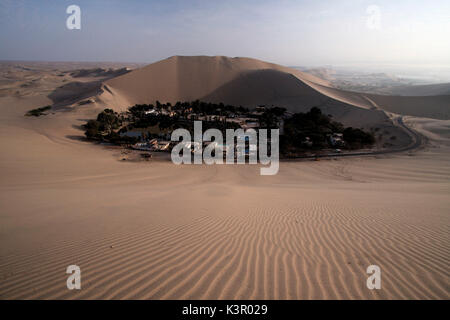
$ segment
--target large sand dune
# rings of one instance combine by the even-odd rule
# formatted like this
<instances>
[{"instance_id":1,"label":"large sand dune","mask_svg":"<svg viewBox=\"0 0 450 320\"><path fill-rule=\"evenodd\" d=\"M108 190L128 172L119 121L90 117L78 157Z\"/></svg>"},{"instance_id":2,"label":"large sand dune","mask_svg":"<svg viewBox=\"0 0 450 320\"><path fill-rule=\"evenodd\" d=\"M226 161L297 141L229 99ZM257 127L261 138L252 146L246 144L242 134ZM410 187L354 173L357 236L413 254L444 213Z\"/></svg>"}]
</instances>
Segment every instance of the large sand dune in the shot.
<instances>
[{"instance_id":1,"label":"large sand dune","mask_svg":"<svg viewBox=\"0 0 450 320\"><path fill-rule=\"evenodd\" d=\"M153 103L157 100L164 102L188 101L198 99L208 94L247 71L269 69L293 73L299 77L308 79L327 85L326 81L304 73L281 66L249 58L231 58L220 56L213 57L203 56L193 57L176 56L157 62L106 82L106 86L113 92L122 96L129 103ZM130 106L115 103L113 106L122 108Z\"/></svg>"},{"instance_id":2,"label":"large sand dune","mask_svg":"<svg viewBox=\"0 0 450 320\"><path fill-rule=\"evenodd\" d=\"M119 110L123 110L136 103L153 103L157 100L164 102L189 101L198 99L242 105L252 107L262 104L275 104L281 107L285 107L292 111L304 111L305 109L331 99L356 107L368 109L373 109L373 103L369 101L367 97L383 109L395 113L442 119L450 119L450 95L408 97L372 95L346 91L333 88L329 82L298 70L249 58L238 58L199 56L194 57L184 56L175 56L170 58L157 62L105 82L104 89L101 99L109 106Z\"/></svg>"},{"instance_id":3,"label":"large sand dune","mask_svg":"<svg viewBox=\"0 0 450 320\"><path fill-rule=\"evenodd\" d=\"M406 123L428 137L430 144L413 152L395 155L310 162L282 162L277 176L259 176L259 166L176 166L169 162L120 162L120 150L99 146L81 140L79 126L105 106L98 102L37 118L23 117L27 110L53 102L46 95L63 84L50 77L38 82L36 87L21 88L19 83L8 83L8 92L20 91L18 95L0 97L0 168L2 176L0 183L0 299L98 298L179 299L238 299L448 299L450 295L449 250L450 202L449 121L407 117ZM69 291L66 287L66 267L72 264L80 265L82 274L82 290ZM366 268L372 264L380 265L382 272L382 290L368 290ZM352 107L336 100L341 112L378 111ZM287 81L285 90L289 93L291 81L289 76L275 73L280 81ZM133 72L107 83L117 95L116 81L132 76ZM197 93L205 96L210 88ZM217 79L216 87L226 85ZM368 109L375 106L367 101Z\"/></svg>"},{"instance_id":4,"label":"large sand dune","mask_svg":"<svg viewBox=\"0 0 450 320\"><path fill-rule=\"evenodd\" d=\"M361 100L358 107L347 102L357 103L352 99L336 99L332 92L333 88L329 88L326 95L316 90L310 82L308 84L291 74L273 69L250 71L243 73L235 79L225 84L200 100L235 105L255 106L264 105L282 106L293 112L306 112L315 106L319 106L324 114L330 114L337 120L348 126L362 127L367 129L376 127L388 130L399 138L399 143L405 143L408 138L401 130L392 125L389 119L383 111L374 109L373 105L365 97L357 96ZM335 90L341 94L340 90Z\"/></svg>"}]
</instances>

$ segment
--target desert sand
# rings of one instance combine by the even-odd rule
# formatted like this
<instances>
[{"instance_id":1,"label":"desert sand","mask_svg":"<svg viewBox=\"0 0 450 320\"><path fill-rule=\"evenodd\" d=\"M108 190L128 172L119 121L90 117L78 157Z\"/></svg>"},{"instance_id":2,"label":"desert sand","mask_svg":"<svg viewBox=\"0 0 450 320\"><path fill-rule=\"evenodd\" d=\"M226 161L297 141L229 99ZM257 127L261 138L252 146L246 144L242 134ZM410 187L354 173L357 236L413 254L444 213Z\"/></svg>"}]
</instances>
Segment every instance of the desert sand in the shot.
<instances>
[{"instance_id":1,"label":"desert sand","mask_svg":"<svg viewBox=\"0 0 450 320\"><path fill-rule=\"evenodd\" d=\"M71 80L68 74L60 77L48 70L40 71L24 71L29 79L36 79L31 87L15 80L2 82L0 102L0 167L2 178L0 182L0 299L381 299L448 299L450 295L449 263L450 259L450 121L427 118L405 117L407 125L424 135L428 143L417 149L406 153L318 161L282 162L277 176L259 176L259 165L209 166L176 166L166 161L132 162L120 160L120 150L83 141L79 126L114 100L118 107L145 98L137 88L123 79L136 78L133 72L106 82L112 94L106 92L89 104L59 110L38 118L23 117L27 110L54 103L48 96L58 87ZM176 82L163 94L167 97L176 91L181 100L207 94L233 80L235 64L231 64L229 73L223 78L192 85L193 89L183 92ZM82 290L69 291L66 286L66 267L72 263L81 267ZM368 109L344 106L336 113L381 112L360 96L345 95L336 91L341 100L361 101ZM382 290L368 290L366 268L373 264L381 266ZM325 87L325 82L305 77L303 83ZM196 89L211 86L205 92ZM137 74L145 78L142 68Z\"/></svg>"}]
</instances>

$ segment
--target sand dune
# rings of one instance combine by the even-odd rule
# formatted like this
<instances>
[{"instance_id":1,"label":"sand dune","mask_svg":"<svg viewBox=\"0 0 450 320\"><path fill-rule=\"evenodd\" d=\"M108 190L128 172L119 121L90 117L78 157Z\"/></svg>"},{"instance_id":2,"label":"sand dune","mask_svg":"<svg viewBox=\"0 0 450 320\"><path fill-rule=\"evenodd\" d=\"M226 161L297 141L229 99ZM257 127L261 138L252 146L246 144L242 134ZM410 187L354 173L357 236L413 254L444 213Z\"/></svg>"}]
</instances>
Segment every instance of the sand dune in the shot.
<instances>
[{"instance_id":1,"label":"sand dune","mask_svg":"<svg viewBox=\"0 0 450 320\"><path fill-rule=\"evenodd\" d=\"M153 103L157 100L164 102L188 101L198 99L207 95L226 83L235 79L244 72L259 70L274 70L291 73L300 79L308 79L326 85L330 83L313 76L281 66L249 58L231 58L219 56L213 57L202 56L194 57L174 56L105 82L106 86L116 95L121 95L129 103ZM114 102L113 107L122 108L128 107ZM108 102L115 98L105 95L103 97Z\"/></svg>"},{"instance_id":2,"label":"sand dune","mask_svg":"<svg viewBox=\"0 0 450 320\"><path fill-rule=\"evenodd\" d=\"M394 113L421 117L425 117L445 120L450 118L450 95L424 96L403 96L379 95L346 91L318 84L311 82L307 82L309 85L325 95L346 103L363 108L373 108L371 101L375 102L381 109Z\"/></svg>"},{"instance_id":3,"label":"sand dune","mask_svg":"<svg viewBox=\"0 0 450 320\"><path fill-rule=\"evenodd\" d=\"M189 101L198 99L237 104L252 107L259 104L273 104L293 110L302 111L306 108L324 101L330 98L355 107L371 109L374 105L367 100L367 96L382 108L391 112L416 116L444 119L450 119L450 96L443 95L437 96L407 97L372 95L346 91L333 88L329 82L298 70L249 58L230 58L221 56L211 57L203 56L195 57L175 56L149 65L105 82L104 93L100 96L104 102L111 107L120 110L125 110L128 106L138 103L153 103L157 100L164 102Z\"/></svg>"},{"instance_id":4,"label":"sand dune","mask_svg":"<svg viewBox=\"0 0 450 320\"><path fill-rule=\"evenodd\" d=\"M19 88L21 83L7 84L10 91L20 90L20 95L0 97L0 168L2 176L0 183L0 299L113 299L182 299L448 299L450 295L449 209L450 153L448 121L408 117L404 121L429 138L430 143L419 150L403 154L312 162L282 162L277 176L259 176L259 166L178 166L162 161L138 162L119 161L122 150L92 144L78 139L82 134L78 126L94 116L103 105L102 101L37 118L23 117L27 110L52 103L47 94L63 84L50 77L38 82L37 87ZM298 80L278 71L250 71L248 78L259 77L264 88L266 73L282 81L286 95ZM81 268L82 288L79 292L66 289L66 266L77 263ZM380 265L382 272L382 289L370 291L366 286L366 267L372 264ZM353 107L333 99L343 117L358 110L374 115L381 111ZM115 81L111 80L111 89L116 95ZM375 106L366 100L369 109ZM303 81L302 88L309 91Z\"/></svg>"},{"instance_id":5,"label":"sand dune","mask_svg":"<svg viewBox=\"0 0 450 320\"><path fill-rule=\"evenodd\" d=\"M368 97L373 100L382 108L388 111L400 114L446 120L450 119L450 95L428 96L413 96L415 97L397 96L371 95L369 93Z\"/></svg>"},{"instance_id":6,"label":"sand dune","mask_svg":"<svg viewBox=\"0 0 450 320\"><path fill-rule=\"evenodd\" d=\"M368 129L376 127L388 131L397 138L396 144L407 144L408 136L401 130L393 125L390 120L383 111L374 108L373 103L365 97L357 95L358 102L351 99L351 95L346 95L347 99L341 98L342 91L327 87L326 96L311 86L318 86L308 81L309 85L291 74L275 70L267 69L265 70L249 71L242 74L235 79L225 84L200 100L235 105L244 105L250 107L265 105L281 106L292 112L306 112L315 106L319 106L323 113L332 115L337 120L348 126L354 126ZM357 104L362 107L357 107L349 103Z\"/></svg>"},{"instance_id":7,"label":"sand dune","mask_svg":"<svg viewBox=\"0 0 450 320\"><path fill-rule=\"evenodd\" d=\"M100 68L84 69L79 69L71 72L70 75L75 78L90 77L102 77L107 78L111 77L111 78L119 76L127 73L131 71L129 68L123 67L125 68L115 69L111 68L107 69Z\"/></svg>"},{"instance_id":8,"label":"sand dune","mask_svg":"<svg viewBox=\"0 0 450 320\"><path fill-rule=\"evenodd\" d=\"M352 99L351 93L345 92L345 98L342 91L332 88L323 86L304 80L303 81L291 74L275 70L268 69L247 72L243 73L234 80L227 83L201 99L217 103L222 102L235 105L242 105L250 107L255 107L261 105L270 105L286 107L290 112L304 112L309 111L311 107L318 106L326 113L339 116L346 115L340 119L351 123L353 114L366 114L373 119L372 124L379 122L386 118L382 112L374 112L369 109L374 109L373 105L366 97L359 94L354 94L355 99ZM353 124L365 124L359 120ZM325 92L323 93L316 88L320 88Z\"/></svg>"},{"instance_id":9,"label":"sand dune","mask_svg":"<svg viewBox=\"0 0 450 320\"><path fill-rule=\"evenodd\" d=\"M427 96L446 95L450 95L450 83L443 83L439 84L420 85L406 86L402 86L394 87L389 90L389 95L412 96Z\"/></svg>"},{"instance_id":10,"label":"sand dune","mask_svg":"<svg viewBox=\"0 0 450 320\"><path fill-rule=\"evenodd\" d=\"M63 106L78 102L83 99L95 96L101 92L101 87L102 85L100 81L91 81L89 82L71 82L55 89L55 90L47 96L52 100L54 107Z\"/></svg>"},{"instance_id":11,"label":"sand dune","mask_svg":"<svg viewBox=\"0 0 450 320\"><path fill-rule=\"evenodd\" d=\"M283 105L293 111L302 107L308 108L319 105L325 102L329 98L316 91L296 77L291 74L271 69L260 70L243 72L233 80L226 83L200 99L202 100L220 103L221 102L234 105L240 105L252 107L263 105ZM288 99L293 100L300 100L304 103L298 107L295 103L289 104ZM287 100L284 103L279 100Z\"/></svg>"}]
</instances>

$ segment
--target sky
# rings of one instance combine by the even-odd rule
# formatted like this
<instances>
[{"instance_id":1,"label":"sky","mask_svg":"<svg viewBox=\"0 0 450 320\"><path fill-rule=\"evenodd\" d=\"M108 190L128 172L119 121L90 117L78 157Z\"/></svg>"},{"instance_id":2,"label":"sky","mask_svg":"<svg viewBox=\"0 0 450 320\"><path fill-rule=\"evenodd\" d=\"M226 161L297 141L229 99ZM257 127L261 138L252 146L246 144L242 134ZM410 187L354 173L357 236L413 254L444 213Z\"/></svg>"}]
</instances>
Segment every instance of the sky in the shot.
<instances>
[{"instance_id":1,"label":"sky","mask_svg":"<svg viewBox=\"0 0 450 320\"><path fill-rule=\"evenodd\" d=\"M284 65L298 66L361 64L383 64L428 65L450 67L450 0L444 0L296 0L231 0L227 1L203 0L164 0L158 1L126 0L0 0L0 60L65 61L104 61L149 63L175 55L222 55L234 57L251 57ZM67 7L74 4L81 8L81 30L70 30L66 27Z\"/></svg>"}]
</instances>

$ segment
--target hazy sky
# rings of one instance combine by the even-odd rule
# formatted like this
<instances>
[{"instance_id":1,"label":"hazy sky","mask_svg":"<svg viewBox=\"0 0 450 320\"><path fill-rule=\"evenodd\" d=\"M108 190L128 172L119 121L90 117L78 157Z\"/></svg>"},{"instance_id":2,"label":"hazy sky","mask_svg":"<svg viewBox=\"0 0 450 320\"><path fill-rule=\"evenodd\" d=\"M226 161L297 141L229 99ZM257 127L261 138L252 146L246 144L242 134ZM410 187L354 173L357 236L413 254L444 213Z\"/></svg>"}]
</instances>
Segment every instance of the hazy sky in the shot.
<instances>
[{"instance_id":1,"label":"hazy sky","mask_svg":"<svg viewBox=\"0 0 450 320\"><path fill-rule=\"evenodd\" d=\"M276 0L200 1L178 0L147 1L137 0L0 0L0 60L101 61L153 62L173 55L217 55L253 57L290 66L358 63L377 64L429 64L450 66L450 0L370 0L304 0L290 1ZM66 25L66 9L71 3L81 7L81 30L67 30ZM377 11L380 18L377 25Z\"/></svg>"}]
</instances>

